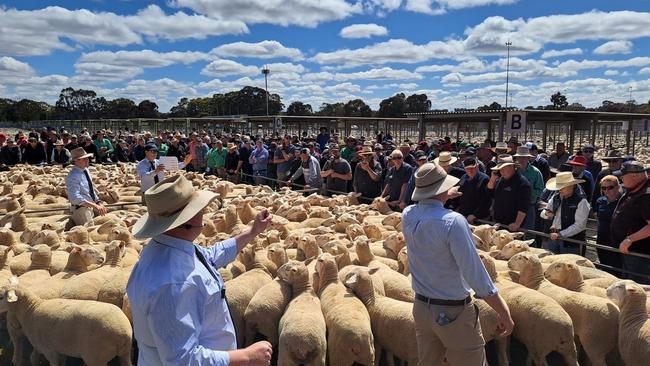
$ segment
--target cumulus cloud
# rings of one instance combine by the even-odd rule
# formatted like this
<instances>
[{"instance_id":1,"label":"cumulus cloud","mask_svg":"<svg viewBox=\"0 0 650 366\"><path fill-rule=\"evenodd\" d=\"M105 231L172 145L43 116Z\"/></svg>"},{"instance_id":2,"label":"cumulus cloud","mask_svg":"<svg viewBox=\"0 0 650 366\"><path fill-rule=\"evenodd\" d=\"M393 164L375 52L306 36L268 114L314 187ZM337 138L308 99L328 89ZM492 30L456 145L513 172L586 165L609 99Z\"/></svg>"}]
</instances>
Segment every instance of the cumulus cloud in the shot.
<instances>
[{"instance_id":1,"label":"cumulus cloud","mask_svg":"<svg viewBox=\"0 0 650 366\"><path fill-rule=\"evenodd\" d=\"M229 57L245 57L266 59L277 58L287 58L295 60L301 60L304 58L302 52L296 48L289 48L276 41L267 40L257 43L238 42L222 45L213 49L210 53L220 56Z\"/></svg>"},{"instance_id":2,"label":"cumulus cloud","mask_svg":"<svg viewBox=\"0 0 650 366\"><path fill-rule=\"evenodd\" d=\"M615 76L620 74L620 71L616 70L606 70L604 73L604 75L609 76Z\"/></svg>"},{"instance_id":3,"label":"cumulus cloud","mask_svg":"<svg viewBox=\"0 0 650 366\"><path fill-rule=\"evenodd\" d=\"M610 41L605 43L594 49L593 53L602 55L607 54L628 54L632 52L633 43L629 41L625 41L618 40L614 41Z\"/></svg>"},{"instance_id":4,"label":"cumulus cloud","mask_svg":"<svg viewBox=\"0 0 650 366\"><path fill-rule=\"evenodd\" d=\"M94 12L86 9L72 10L56 6L52 6L35 10L21 10L0 8L0 17L3 21L0 37L0 55L47 55L53 50L73 50L75 45L109 45L124 46L143 43L143 37L160 38L173 40L231 34L241 34L249 31L242 21L212 19L201 15L190 15L180 12L170 15L165 14L160 7L152 4L134 15L119 15L108 12Z\"/></svg>"},{"instance_id":5,"label":"cumulus cloud","mask_svg":"<svg viewBox=\"0 0 650 366\"><path fill-rule=\"evenodd\" d=\"M344 81L345 80L419 80L423 78L422 75L403 69L393 69L388 67L381 68L349 73L338 73L322 72L307 74L303 76L304 81L315 82L326 82L332 80Z\"/></svg>"},{"instance_id":6,"label":"cumulus cloud","mask_svg":"<svg viewBox=\"0 0 650 366\"><path fill-rule=\"evenodd\" d=\"M201 74L211 76L217 76L219 77L235 75L255 75L260 72L259 68L255 66L246 66L231 60L220 59L213 61L207 65L202 69Z\"/></svg>"},{"instance_id":7,"label":"cumulus cloud","mask_svg":"<svg viewBox=\"0 0 650 366\"><path fill-rule=\"evenodd\" d=\"M384 36L388 34L387 28L373 23L368 24L354 24L343 28L340 32L340 36L344 38L369 38L373 36Z\"/></svg>"},{"instance_id":8,"label":"cumulus cloud","mask_svg":"<svg viewBox=\"0 0 650 366\"><path fill-rule=\"evenodd\" d=\"M407 0L405 7L407 10L432 15L437 15L446 13L448 9L450 10L454 10L491 5L509 5L517 2L519 0Z\"/></svg>"},{"instance_id":9,"label":"cumulus cloud","mask_svg":"<svg viewBox=\"0 0 650 366\"><path fill-rule=\"evenodd\" d=\"M11 57L0 57L0 79L5 80L11 78L31 76L36 73L29 64L15 59Z\"/></svg>"},{"instance_id":10,"label":"cumulus cloud","mask_svg":"<svg viewBox=\"0 0 650 366\"><path fill-rule=\"evenodd\" d=\"M650 75L650 67L647 67L643 68L639 70L639 74L646 75L646 74Z\"/></svg>"},{"instance_id":11,"label":"cumulus cloud","mask_svg":"<svg viewBox=\"0 0 650 366\"><path fill-rule=\"evenodd\" d=\"M440 72L452 72L472 73L485 71L490 67L484 62L478 59L473 59L464 61L456 65L448 64L440 65L436 65L420 66L415 69L416 72L433 72L431 73Z\"/></svg>"},{"instance_id":12,"label":"cumulus cloud","mask_svg":"<svg viewBox=\"0 0 650 366\"><path fill-rule=\"evenodd\" d=\"M573 48L569 49L557 50L553 50L545 51L541 56L541 58L552 58L565 56L570 55L581 55L583 52L581 48Z\"/></svg>"},{"instance_id":13,"label":"cumulus cloud","mask_svg":"<svg viewBox=\"0 0 650 366\"><path fill-rule=\"evenodd\" d=\"M261 23L274 24L284 26L295 25L307 27L315 27L321 23L343 19L349 16L364 11L361 2L351 3L344 0L324 0L320 1L288 0L283 1L253 0L232 1L228 0L171 0L170 5L181 8L189 8L196 12L219 20L228 19L233 19L250 24Z\"/></svg>"},{"instance_id":14,"label":"cumulus cloud","mask_svg":"<svg viewBox=\"0 0 650 366\"><path fill-rule=\"evenodd\" d=\"M331 52L321 52L312 57L311 61L321 64L342 64L349 67L390 63L417 63L436 58L442 59L447 58L455 58L462 54L462 46L460 42L452 41L445 42L433 41L423 45L417 45L405 39L391 39L391 40L371 45L357 49L343 49Z\"/></svg>"}]
</instances>

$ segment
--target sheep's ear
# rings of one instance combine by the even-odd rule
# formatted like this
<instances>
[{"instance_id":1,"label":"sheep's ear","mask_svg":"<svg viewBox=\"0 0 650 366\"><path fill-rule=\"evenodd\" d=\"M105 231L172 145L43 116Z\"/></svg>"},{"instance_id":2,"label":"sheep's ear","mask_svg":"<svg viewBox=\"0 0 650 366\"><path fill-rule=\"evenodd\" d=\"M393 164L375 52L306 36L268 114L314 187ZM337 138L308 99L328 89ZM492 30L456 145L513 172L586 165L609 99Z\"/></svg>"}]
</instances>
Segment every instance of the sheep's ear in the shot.
<instances>
[{"instance_id":1,"label":"sheep's ear","mask_svg":"<svg viewBox=\"0 0 650 366\"><path fill-rule=\"evenodd\" d=\"M378 268L371 268L368 273L371 275L375 273L380 269Z\"/></svg>"},{"instance_id":2,"label":"sheep's ear","mask_svg":"<svg viewBox=\"0 0 650 366\"><path fill-rule=\"evenodd\" d=\"M529 239L531 240L527 240L523 242L524 244L529 245L533 244L535 240L536 239Z\"/></svg>"},{"instance_id":3,"label":"sheep's ear","mask_svg":"<svg viewBox=\"0 0 650 366\"><path fill-rule=\"evenodd\" d=\"M576 265L575 265L571 263L567 263L566 266L567 268L572 270L576 268Z\"/></svg>"},{"instance_id":4,"label":"sheep's ear","mask_svg":"<svg viewBox=\"0 0 650 366\"><path fill-rule=\"evenodd\" d=\"M575 261L576 264L580 266L583 266L587 264L588 263L587 259L579 259Z\"/></svg>"},{"instance_id":5,"label":"sheep's ear","mask_svg":"<svg viewBox=\"0 0 650 366\"><path fill-rule=\"evenodd\" d=\"M524 234L523 232L517 232L513 234L513 237L516 238L521 238L525 235Z\"/></svg>"},{"instance_id":6,"label":"sheep's ear","mask_svg":"<svg viewBox=\"0 0 650 366\"><path fill-rule=\"evenodd\" d=\"M12 289L7 292L7 302L12 303L17 301L18 299L17 295L16 294L14 289Z\"/></svg>"},{"instance_id":7,"label":"sheep's ear","mask_svg":"<svg viewBox=\"0 0 650 366\"><path fill-rule=\"evenodd\" d=\"M12 250L12 246L9 246L4 249L4 254L6 254L10 251Z\"/></svg>"}]
</instances>

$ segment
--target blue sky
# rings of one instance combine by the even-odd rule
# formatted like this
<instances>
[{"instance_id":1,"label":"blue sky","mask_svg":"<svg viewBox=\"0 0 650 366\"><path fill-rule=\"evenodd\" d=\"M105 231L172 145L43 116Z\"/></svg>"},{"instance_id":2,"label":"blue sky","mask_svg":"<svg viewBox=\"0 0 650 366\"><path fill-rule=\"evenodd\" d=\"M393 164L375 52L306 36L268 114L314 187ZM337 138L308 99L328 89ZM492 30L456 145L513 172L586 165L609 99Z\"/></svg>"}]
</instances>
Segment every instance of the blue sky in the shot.
<instances>
[{"instance_id":1,"label":"blue sky","mask_svg":"<svg viewBox=\"0 0 650 366\"><path fill-rule=\"evenodd\" d=\"M62 87L89 88L108 99L124 97L138 101L149 99L156 101L163 113L183 97L202 97L251 85L263 87L265 81L259 70L265 65L270 67L269 92L281 94L285 106L296 99L312 105L316 111L321 104L362 98L376 110L382 99L397 93L427 93L435 108L474 107L495 101L505 104L506 40L512 41L510 65L510 106L547 105L551 94L560 90L570 101L597 107L603 100L626 101L631 90L633 99L646 103L650 98L650 0L620 1L431 0L274 0L66 1L0 1L0 97L36 99L54 103Z\"/></svg>"}]
</instances>

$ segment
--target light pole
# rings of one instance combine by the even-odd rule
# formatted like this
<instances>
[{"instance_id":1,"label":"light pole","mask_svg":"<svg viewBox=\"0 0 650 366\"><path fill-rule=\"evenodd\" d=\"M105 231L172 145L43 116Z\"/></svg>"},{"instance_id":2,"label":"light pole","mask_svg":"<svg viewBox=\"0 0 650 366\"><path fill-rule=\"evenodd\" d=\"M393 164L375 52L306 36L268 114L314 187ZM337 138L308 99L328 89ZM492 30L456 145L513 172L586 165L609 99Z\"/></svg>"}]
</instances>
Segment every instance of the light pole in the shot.
<instances>
[{"instance_id":1,"label":"light pole","mask_svg":"<svg viewBox=\"0 0 650 366\"><path fill-rule=\"evenodd\" d=\"M266 101L266 114L267 118L269 116L268 91L268 75L270 72L270 71L266 65L265 65L262 70L262 74L264 74L265 80Z\"/></svg>"},{"instance_id":2,"label":"light pole","mask_svg":"<svg viewBox=\"0 0 650 366\"><path fill-rule=\"evenodd\" d=\"M632 87L630 86L628 87L629 95L629 101L628 99L629 107L629 113L633 112L632 111Z\"/></svg>"},{"instance_id":3,"label":"light pole","mask_svg":"<svg viewBox=\"0 0 650 366\"><path fill-rule=\"evenodd\" d=\"M505 108L508 108L508 102L509 82L509 53L510 47L513 43L508 40L505 44L507 48L507 59L506 78L506 90L505 94L506 98L505 104Z\"/></svg>"}]
</instances>

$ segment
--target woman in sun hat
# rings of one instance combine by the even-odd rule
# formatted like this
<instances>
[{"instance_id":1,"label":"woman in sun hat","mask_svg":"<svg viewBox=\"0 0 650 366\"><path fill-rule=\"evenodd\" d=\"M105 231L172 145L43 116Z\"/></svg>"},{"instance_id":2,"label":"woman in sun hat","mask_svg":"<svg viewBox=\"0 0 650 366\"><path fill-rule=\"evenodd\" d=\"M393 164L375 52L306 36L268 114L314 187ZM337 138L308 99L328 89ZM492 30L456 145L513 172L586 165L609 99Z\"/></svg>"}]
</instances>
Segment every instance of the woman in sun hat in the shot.
<instances>
[{"instance_id":1,"label":"woman in sun hat","mask_svg":"<svg viewBox=\"0 0 650 366\"><path fill-rule=\"evenodd\" d=\"M581 241L585 241L585 236L587 221L591 207L583 192L578 186L583 180L576 179L571 172L559 172L554 178L550 178L545 187L549 190L558 192L551 196L547 205L542 211L540 215L542 219L552 219L552 223L550 229L550 240L545 243L546 249L558 254L564 254L566 253L584 255L585 247L575 243L566 242L561 239L568 238Z\"/></svg>"},{"instance_id":2,"label":"woman in sun hat","mask_svg":"<svg viewBox=\"0 0 650 366\"><path fill-rule=\"evenodd\" d=\"M132 310L134 334L139 346L138 365L248 365L265 366L270 364L272 349L270 343L264 341L256 343L244 349L238 350L234 326L228 307L224 282L217 270L234 260L236 256L249 242L266 229L272 218L265 208L256 217L251 227L235 237L204 248L192 242L200 235L203 225L203 210L218 196L214 192L198 190L183 176L178 175L163 180L146 191L147 212L133 225L133 235L139 239L152 238L141 253L140 258L132 272L126 288Z\"/></svg>"},{"instance_id":3,"label":"woman in sun hat","mask_svg":"<svg viewBox=\"0 0 650 366\"><path fill-rule=\"evenodd\" d=\"M408 252L409 267L413 278L413 288L416 294L413 306L418 354L420 365L441 365L443 355L449 365L487 365L480 324L476 322L478 311L473 302L472 290L476 297L484 299L498 314L498 328L503 336L510 335L514 325L509 310L486 271L476 251L471 232L466 220L460 213L444 208L445 201L458 196L458 178L449 175L439 166L434 163L424 163L415 174L415 188L411 199L417 203L406 208L402 217L403 232ZM446 352L440 352L436 342L442 342Z\"/></svg>"}]
</instances>

